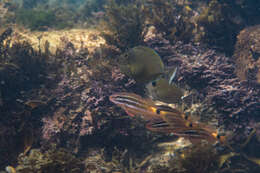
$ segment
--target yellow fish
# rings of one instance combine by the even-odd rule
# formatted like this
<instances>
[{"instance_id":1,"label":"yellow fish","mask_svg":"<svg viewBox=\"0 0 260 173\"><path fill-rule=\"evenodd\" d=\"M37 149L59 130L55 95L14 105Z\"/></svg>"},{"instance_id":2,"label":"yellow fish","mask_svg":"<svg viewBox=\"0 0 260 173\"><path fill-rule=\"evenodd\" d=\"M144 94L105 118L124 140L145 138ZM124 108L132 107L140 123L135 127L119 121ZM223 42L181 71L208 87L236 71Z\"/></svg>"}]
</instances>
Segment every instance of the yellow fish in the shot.
<instances>
[{"instance_id":1,"label":"yellow fish","mask_svg":"<svg viewBox=\"0 0 260 173\"><path fill-rule=\"evenodd\" d=\"M148 47L142 46L138 46L131 49L119 57L119 65L121 72L134 79L138 82L140 83L144 83L144 84L156 79L158 77L164 73L164 65L162 61L160 56L152 49Z\"/></svg>"},{"instance_id":2,"label":"yellow fish","mask_svg":"<svg viewBox=\"0 0 260 173\"><path fill-rule=\"evenodd\" d=\"M168 78L166 74L160 76L160 77L153 81L147 84L146 87L148 91L149 95L151 95L153 99L161 101L167 103L180 103L182 100L182 96L184 95L183 90L176 86L173 82L173 81L176 76L177 70L178 68L176 67L172 73Z\"/></svg>"}]
</instances>

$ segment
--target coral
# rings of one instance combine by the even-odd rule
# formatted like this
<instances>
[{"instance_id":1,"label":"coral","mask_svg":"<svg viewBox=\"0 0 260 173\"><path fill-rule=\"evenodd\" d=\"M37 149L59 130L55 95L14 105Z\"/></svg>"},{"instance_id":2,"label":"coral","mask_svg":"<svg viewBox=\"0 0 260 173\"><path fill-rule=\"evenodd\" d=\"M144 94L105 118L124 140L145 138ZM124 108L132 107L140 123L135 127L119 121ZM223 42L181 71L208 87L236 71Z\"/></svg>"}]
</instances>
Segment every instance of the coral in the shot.
<instances>
[{"instance_id":1,"label":"coral","mask_svg":"<svg viewBox=\"0 0 260 173\"><path fill-rule=\"evenodd\" d=\"M233 57L236 64L236 73L238 77L242 80L246 80L252 83L258 83L259 86L260 84L260 39L258 39L260 35L260 25L256 25L256 26L246 28L240 32L240 33L237 37L237 41L235 47L235 51Z\"/></svg>"},{"instance_id":2,"label":"coral","mask_svg":"<svg viewBox=\"0 0 260 173\"><path fill-rule=\"evenodd\" d=\"M58 149L54 147L45 152L41 152L40 150L36 149L31 150L28 156L21 154L20 155L18 159L18 165L16 168L17 173L39 172L48 172L52 173L59 172L66 172L77 173L82 172L83 168L84 170L84 165L82 161L74 156L72 153L66 150L61 148Z\"/></svg>"},{"instance_id":3,"label":"coral","mask_svg":"<svg viewBox=\"0 0 260 173\"><path fill-rule=\"evenodd\" d=\"M134 46L142 44L145 33L145 18L143 14L142 16L142 10L139 6L138 4L119 5L113 0L111 0L105 7L105 19L103 24L105 25L105 32L102 34L106 41L108 45L113 45L117 47L122 50L126 50L125 49L134 47Z\"/></svg>"}]
</instances>

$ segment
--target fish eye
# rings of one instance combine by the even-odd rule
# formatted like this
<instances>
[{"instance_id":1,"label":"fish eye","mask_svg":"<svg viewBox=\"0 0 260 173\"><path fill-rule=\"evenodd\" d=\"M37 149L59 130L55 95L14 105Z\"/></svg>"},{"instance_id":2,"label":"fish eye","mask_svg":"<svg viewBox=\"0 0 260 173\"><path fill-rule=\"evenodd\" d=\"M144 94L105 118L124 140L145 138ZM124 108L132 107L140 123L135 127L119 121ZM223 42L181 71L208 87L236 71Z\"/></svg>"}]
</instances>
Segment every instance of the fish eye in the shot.
<instances>
[{"instance_id":1,"label":"fish eye","mask_svg":"<svg viewBox=\"0 0 260 173\"><path fill-rule=\"evenodd\" d=\"M156 111L157 114L160 114L160 110L158 108Z\"/></svg>"},{"instance_id":2,"label":"fish eye","mask_svg":"<svg viewBox=\"0 0 260 173\"><path fill-rule=\"evenodd\" d=\"M163 75L162 76L163 79L167 79L167 76Z\"/></svg>"},{"instance_id":3,"label":"fish eye","mask_svg":"<svg viewBox=\"0 0 260 173\"><path fill-rule=\"evenodd\" d=\"M190 114L186 112L184 118L186 120L188 120L189 115Z\"/></svg>"},{"instance_id":4,"label":"fish eye","mask_svg":"<svg viewBox=\"0 0 260 173\"><path fill-rule=\"evenodd\" d=\"M153 81L152 84L153 87L157 86L156 85L156 81Z\"/></svg>"}]
</instances>

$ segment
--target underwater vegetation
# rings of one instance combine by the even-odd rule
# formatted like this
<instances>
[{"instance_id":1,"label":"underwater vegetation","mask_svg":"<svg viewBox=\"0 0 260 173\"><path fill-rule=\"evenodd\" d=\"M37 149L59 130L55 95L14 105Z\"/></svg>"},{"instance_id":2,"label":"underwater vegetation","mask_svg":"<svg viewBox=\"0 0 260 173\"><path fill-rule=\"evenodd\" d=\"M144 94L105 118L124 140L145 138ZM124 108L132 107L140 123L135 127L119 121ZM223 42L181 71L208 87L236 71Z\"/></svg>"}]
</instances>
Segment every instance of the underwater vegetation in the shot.
<instances>
[{"instance_id":1,"label":"underwater vegetation","mask_svg":"<svg viewBox=\"0 0 260 173\"><path fill-rule=\"evenodd\" d=\"M10 39L12 36L12 29L9 28L2 33L0 37L0 52L1 50L0 59L0 77L1 81L0 90L1 96L0 113L1 131L0 135L1 143L1 167L8 163L16 162L12 159L20 152L22 152L31 147L32 143L31 139L35 139L35 135L39 134L41 121L40 118L43 114L44 107L40 108L35 105L31 105L27 101L32 99L32 93L37 94L37 98L43 99L45 97L35 91L41 88L51 88L55 86L56 82L60 76L59 62L53 60L51 55L35 51L28 42L20 42L17 40L11 44ZM15 147L18 150L14 150Z\"/></svg>"},{"instance_id":2,"label":"underwater vegetation","mask_svg":"<svg viewBox=\"0 0 260 173\"><path fill-rule=\"evenodd\" d=\"M180 173L178 172L187 173L218 173L220 172L219 165L219 156L215 149L215 148L210 145L205 144L201 144L194 147L189 147L185 149L182 153L176 154L179 156L174 159L172 159L167 167L163 166L155 166L152 170L153 173Z\"/></svg>"},{"instance_id":3,"label":"underwater vegetation","mask_svg":"<svg viewBox=\"0 0 260 173\"><path fill-rule=\"evenodd\" d=\"M49 75L54 75L53 81L57 78L59 74L58 66L58 61L53 59L52 55L47 52L43 53L40 51L35 51L30 44L30 43L25 41L23 42L16 41L11 45L9 40L4 36L8 34L11 36L11 29L7 29L3 34L4 39L5 43L2 42L2 46L1 49L3 53L1 55L1 66L11 67L17 71L19 71L19 74L16 80L11 80L6 77L7 81L5 81L7 86L11 90L20 88L17 86L22 85L26 87L33 87L38 86L45 83L46 81L50 81ZM12 75L12 73L5 73L5 75ZM30 84L25 84L30 80ZM18 84L12 84L12 82L17 83Z\"/></svg>"},{"instance_id":4,"label":"underwater vegetation","mask_svg":"<svg viewBox=\"0 0 260 173\"><path fill-rule=\"evenodd\" d=\"M104 1L106 0L101 0L97 1L95 0L87 0L83 6L81 7L80 11L82 12L84 20L85 19L86 19L92 16L93 14L93 12L97 12L105 10L104 9L104 4L108 3Z\"/></svg>"},{"instance_id":5,"label":"underwater vegetation","mask_svg":"<svg viewBox=\"0 0 260 173\"><path fill-rule=\"evenodd\" d=\"M225 173L238 172L259 172L259 152L253 150L259 148L259 129L255 129L256 138L245 143L243 148L239 144L250 136L259 118L259 86L254 84L258 79L258 44L257 40L258 34L257 26L243 30L238 38L237 49L233 58L242 63L236 66L230 58L203 45L184 42L195 41L206 43L208 47L218 47L220 51L231 52L235 37L241 27L259 22L258 1L247 2L242 0L236 2L211 0L207 1L181 1L177 0L167 1L134 1L116 0L107 2L90 0L83 6L79 5L84 1L64 0L55 3L65 6L52 8L46 1L23 1L29 4L16 10L16 21L33 30L47 30L51 28L57 29L80 24L89 17L93 19L101 19L107 26L102 31L107 43L103 45L90 45L90 49L73 45L68 38L62 38L64 44L53 55L48 49L51 43L46 42L44 50L36 51L29 42L11 42L12 29L5 30L0 37L0 170L9 165L15 167L17 172L85 172L150 172L145 170L154 164L153 160L166 160L164 165L155 168L152 172L192 172L196 173L211 172ZM172 137L171 134L190 140L194 144L178 153L163 152L157 148L157 144ZM216 150L226 145L210 145L222 141L222 137L211 125L221 130L234 132L231 144L239 153L231 152L222 156ZM171 107L154 105L158 101L173 103L188 102L182 111ZM191 90L192 95L182 99L183 91L178 84L187 90ZM152 24L157 28L146 35L146 29ZM201 121L197 121L188 113L200 116ZM85 38L96 40L98 36L94 34ZM146 89L153 100L144 97ZM176 69L167 74L168 66ZM86 34L76 32L79 38ZM111 101L121 106L114 106L109 100L109 95ZM220 37L226 30L228 35ZM245 69L240 69L243 65L247 64ZM253 20L247 21L248 15ZM131 118L125 114L138 117ZM78 6L82 11L77 13ZM23 18L19 19L19 11ZM14 37L20 38L15 32ZM222 165L225 170L219 170ZM226 47L223 42L231 46ZM38 39L43 42L40 35ZM172 81L173 76L176 86Z\"/></svg>"},{"instance_id":6,"label":"underwater vegetation","mask_svg":"<svg viewBox=\"0 0 260 173\"><path fill-rule=\"evenodd\" d=\"M70 17L73 17L73 15L68 15L67 16L65 12L61 12L61 10L57 9L49 10L45 10L37 9L39 10L29 9L21 9L16 12L16 22L25 26L31 29L32 30L48 30L48 28L51 28L62 29L73 25L67 20L72 18ZM69 13L68 9L67 12L68 13Z\"/></svg>"},{"instance_id":7,"label":"underwater vegetation","mask_svg":"<svg viewBox=\"0 0 260 173\"><path fill-rule=\"evenodd\" d=\"M40 4L45 4L50 0L21 0L23 1L19 2L21 4L22 8L27 9L31 9L35 7Z\"/></svg>"},{"instance_id":8,"label":"underwater vegetation","mask_svg":"<svg viewBox=\"0 0 260 173\"><path fill-rule=\"evenodd\" d=\"M244 24L240 15L241 14L238 9L233 6L236 4L229 4L225 2L221 2L216 0L211 0L207 5L205 8L203 8L201 13L197 20L198 24L205 29L199 34L201 38L200 39L210 45L214 45L220 48L224 51L228 53L232 53L234 48L234 45L236 40L236 36L240 30L244 27L245 23Z\"/></svg>"},{"instance_id":9,"label":"underwater vegetation","mask_svg":"<svg viewBox=\"0 0 260 173\"><path fill-rule=\"evenodd\" d=\"M206 6L202 7L202 10L197 20L198 25L204 29L199 31L200 39L210 45L215 45L221 50L229 54L229 55L233 53L236 40L236 37L240 30L246 26L250 26L254 25L259 24L260 11L259 10L260 5L259 1L249 1L243 0L238 2L232 1L225 1L211 0Z\"/></svg>"},{"instance_id":10,"label":"underwater vegetation","mask_svg":"<svg viewBox=\"0 0 260 173\"><path fill-rule=\"evenodd\" d=\"M218 170L218 156L215 150L212 146L200 144L202 145L194 147L188 149L182 153L183 157L184 158L180 160L181 167L184 168L186 173L210 173L217 172Z\"/></svg>"},{"instance_id":11,"label":"underwater vegetation","mask_svg":"<svg viewBox=\"0 0 260 173\"><path fill-rule=\"evenodd\" d=\"M256 84L260 84L260 38L259 40L260 32L260 25L255 25L257 26L248 27L241 31L237 37L237 41L235 47L235 51L233 57L234 60L236 64L236 73L239 78L243 81L246 80L252 83Z\"/></svg>"},{"instance_id":12,"label":"underwater vegetation","mask_svg":"<svg viewBox=\"0 0 260 173\"><path fill-rule=\"evenodd\" d=\"M105 18L102 24L103 25L105 25L105 32L102 34L107 43L107 44L116 46L118 48L123 51L129 48L142 44L146 32L145 31L145 17L146 16L142 15L142 10L137 3L130 4L124 5L118 5L114 0L110 0L108 4L104 7L105 9Z\"/></svg>"},{"instance_id":13,"label":"underwater vegetation","mask_svg":"<svg viewBox=\"0 0 260 173\"><path fill-rule=\"evenodd\" d=\"M164 37L173 42L180 40L187 42L192 38L192 31L195 27L191 20L192 18L192 12L186 8L184 7L188 7L186 6L192 3L193 2L186 2L186 1L182 4L177 1L173 0L151 0L144 3L145 8L144 13L146 16L149 24L154 25L156 29L162 33L163 33Z\"/></svg>"},{"instance_id":14,"label":"underwater vegetation","mask_svg":"<svg viewBox=\"0 0 260 173\"><path fill-rule=\"evenodd\" d=\"M5 20L11 23L19 23L28 27L33 30L45 30L48 28L60 29L75 26L94 26L102 20L100 27L105 24L105 29L101 28L103 35L109 44L114 45L122 50L128 47L132 47L143 43L143 38L146 32L148 26L153 25L165 38L173 43L177 41L182 41L186 43L190 41L205 43L210 47L217 48L225 53L232 54L237 35L243 27L259 24L259 2L255 0L250 1L242 0L238 2L213 0L207 1L192 1L188 0L184 1L174 0L146 0L142 1L138 0L126 1L117 0L103 1L90 0L84 1L55 1L43 0L39 1L31 0L26 1L10 3L10 11L15 11L16 15L16 22L9 11Z\"/></svg>"},{"instance_id":15,"label":"underwater vegetation","mask_svg":"<svg viewBox=\"0 0 260 173\"><path fill-rule=\"evenodd\" d=\"M32 30L47 30L48 27L53 27L56 23L55 15L53 12L49 11L44 11L32 10L28 9L26 10L22 10L18 11L16 15L17 17L17 23L23 24L25 26L31 29Z\"/></svg>"},{"instance_id":16,"label":"underwater vegetation","mask_svg":"<svg viewBox=\"0 0 260 173\"><path fill-rule=\"evenodd\" d=\"M157 30L163 34L165 38L171 42L182 41L186 43L190 41L195 42L206 43L209 47L213 47L230 55L233 53L236 40L236 37L240 30L247 26L259 24L259 2L255 1L247 1L243 0L238 2L213 0L207 1L198 1L158 0L144 1L145 9L143 13L146 17L148 23L154 26Z\"/></svg>"},{"instance_id":17,"label":"underwater vegetation","mask_svg":"<svg viewBox=\"0 0 260 173\"><path fill-rule=\"evenodd\" d=\"M17 173L40 172L47 172L51 173L62 172L80 173L83 169L84 171L84 163L69 151L65 149L61 148L57 148L53 147L47 151L43 152L38 149L32 149L28 155L20 154L18 158L18 166L16 167L16 171Z\"/></svg>"},{"instance_id":18,"label":"underwater vegetation","mask_svg":"<svg viewBox=\"0 0 260 173\"><path fill-rule=\"evenodd\" d=\"M245 127L249 117L256 118L259 113L259 98L258 96L260 91L257 87L248 85L247 82L242 82L236 76L235 71L236 67L232 59L212 49L207 49L201 45L195 45L191 43L185 44L177 43L173 46L158 35L154 38L147 39L146 44L157 51L157 52L166 63L172 65L178 63L178 75L175 77L177 82L186 84L191 88L200 93L200 101L206 103L213 103L211 104L206 104L202 107L208 105L209 107L214 106L216 110L211 113L208 117L212 117L212 114L220 118L223 122L227 123L236 119L236 123L242 117ZM203 118L207 114L205 109L201 115ZM160 41L160 45L155 43ZM241 100L248 100L245 102Z\"/></svg>"}]
</instances>

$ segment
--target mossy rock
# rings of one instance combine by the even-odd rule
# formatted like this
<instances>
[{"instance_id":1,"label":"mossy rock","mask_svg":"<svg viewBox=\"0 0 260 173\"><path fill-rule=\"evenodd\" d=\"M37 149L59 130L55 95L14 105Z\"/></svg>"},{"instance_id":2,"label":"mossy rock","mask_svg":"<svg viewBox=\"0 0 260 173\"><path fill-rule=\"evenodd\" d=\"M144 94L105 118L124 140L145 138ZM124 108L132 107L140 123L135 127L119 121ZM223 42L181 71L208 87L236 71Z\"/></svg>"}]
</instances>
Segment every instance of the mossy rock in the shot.
<instances>
[{"instance_id":1,"label":"mossy rock","mask_svg":"<svg viewBox=\"0 0 260 173\"><path fill-rule=\"evenodd\" d=\"M235 51L233 57L235 61L236 65L236 73L238 77L242 80L247 80L253 83L255 83L260 84L260 25L256 25L256 26L246 28L240 32L240 33L237 37L237 41L235 47Z\"/></svg>"}]
</instances>

